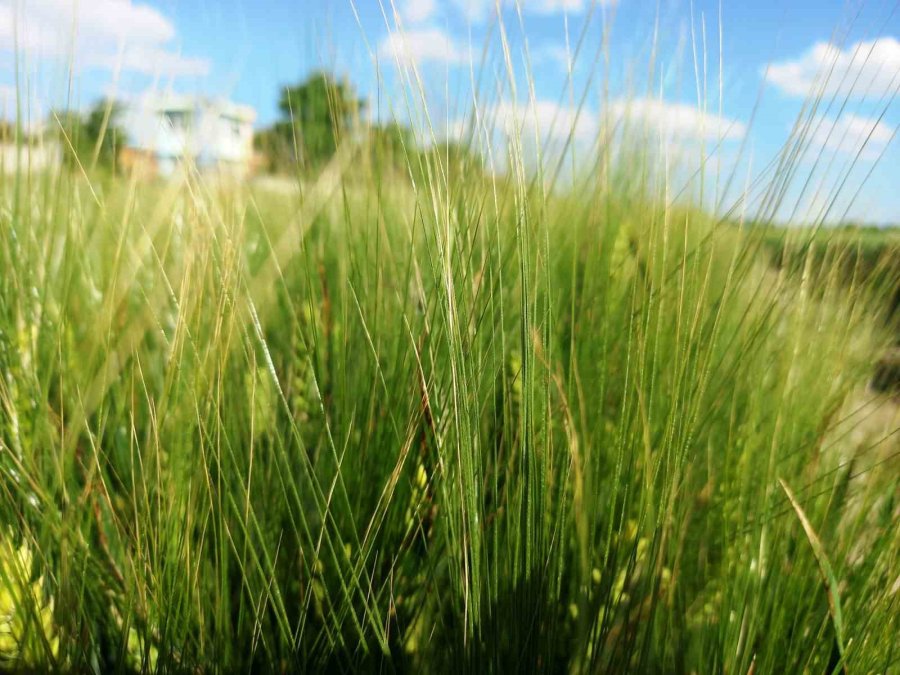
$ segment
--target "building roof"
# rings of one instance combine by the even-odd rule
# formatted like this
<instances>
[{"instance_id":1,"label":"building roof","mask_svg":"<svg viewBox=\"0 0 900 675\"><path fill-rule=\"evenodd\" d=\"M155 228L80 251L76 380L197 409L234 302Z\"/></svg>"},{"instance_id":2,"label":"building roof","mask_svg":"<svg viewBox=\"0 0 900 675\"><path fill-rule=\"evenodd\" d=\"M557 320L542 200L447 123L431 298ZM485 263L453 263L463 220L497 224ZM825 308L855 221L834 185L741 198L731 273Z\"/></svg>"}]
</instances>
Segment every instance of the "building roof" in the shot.
<instances>
[{"instance_id":1,"label":"building roof","mask_svg":"<svg viewBox=\"0 0 900 675\"><path fill-rule=\"evenodd\" d=\"M173 93L161 94L153 93L144 95L125 104L125 108L142 110L150 112L179 111L215 110L221 114L243 122L252 123L256 120L256 112L254 108L248 105L236 103L223 98L211 97L187 94L177 94Z\"/></svg>"}]
</instances>

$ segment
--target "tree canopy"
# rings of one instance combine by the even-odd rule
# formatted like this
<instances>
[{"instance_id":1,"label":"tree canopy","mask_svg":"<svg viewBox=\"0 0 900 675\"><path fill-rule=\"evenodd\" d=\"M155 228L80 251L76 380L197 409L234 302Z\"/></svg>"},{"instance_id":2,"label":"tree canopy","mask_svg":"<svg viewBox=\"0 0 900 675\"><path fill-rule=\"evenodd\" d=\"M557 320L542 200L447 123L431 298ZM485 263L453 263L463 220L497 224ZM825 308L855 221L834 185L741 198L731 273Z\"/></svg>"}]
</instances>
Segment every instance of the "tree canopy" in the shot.
<instances>
[{"instance_id":1,"label":"tree canopy","mask_svg":"<svg viewBox=\"0 0 900 675\"><path fill-rule=\"evenodd\" d=\"M69 165L81 164L85 168L99 166L114 168L118 151L126 144L125 133L117 124L121 111L119 104L108 100L100 100L85 115L74 111L65 111L54 114L52 118L57 122L62 139L65 159Z\"/></svg>"},{"instance_id":2,"label":"tree canopy","mask_svg":"<svg viewBox=\"0 0 900 675\"><path fill-rule=\"evenodd\" d=\"M483 163L480 156L467 143L447 140L422 148L416 143L415 136L409 127L396 121L374 122L364 120L366 103L357 93L352 84L319 70L296 85L282 87L277 100L281 118L271 126L256 133L254 141L256 149L267 157L269 170L274 173L315 170L331 158L341 143L348 140L362 144L375 165L381 169L393 166L417 172L428 166L455 174L468 171L483 171Z\"/></svg>"},{"instance_id":3,"label":"tree canopy","mask_svg":"<svg viewBox=\"0 0 900 675\"><path fill-rule=\"evenodd\" d=\"M278 105L282 118L270 129L261 134L257 146L267 151L275 164L282 165L287 160L294 159L303 168L314 168L328 161L342 141L354 126L365 108L365 101L359 98L351 84L337 80L327 73L320 71L314 73L297 85L283 87L280 92Z\"/></svg>"}]
</instances>

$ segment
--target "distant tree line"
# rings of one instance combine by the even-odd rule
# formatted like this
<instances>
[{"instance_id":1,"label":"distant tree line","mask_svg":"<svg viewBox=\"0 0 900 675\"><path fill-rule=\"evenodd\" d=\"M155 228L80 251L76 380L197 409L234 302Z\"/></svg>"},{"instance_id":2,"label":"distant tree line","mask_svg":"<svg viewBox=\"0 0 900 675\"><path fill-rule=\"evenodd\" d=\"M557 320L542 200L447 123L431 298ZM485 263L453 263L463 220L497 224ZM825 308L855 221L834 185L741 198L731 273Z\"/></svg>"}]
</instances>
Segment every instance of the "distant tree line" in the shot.
<instances>
[{"instance_id":1,"label":"distant tree line","mask_svg":"<svg viewBox=\"0 0 900 675\"><path fill-rule=\"evenodd\" d=\"M120 106L112 100L99 100L85 113L69 109L52 111L46 121L46 125L40 128L28 128L14 122L0 119L0 144L33 146L49 140L57 143L61 150L63 162L68 167L115 169L118 152L126 145L126 134L119 124Z\"/></svg>"},{"instance_id":2,"label":"distant tree line","mask_svg":"<svg viewBox=\"0 0 900 675\"><path fill-rule=\"evenodd\" d=\"M279 117L271 126L257 131L254 137L254 147L269 172L285 174L315 172L330 160L342 143L350 142L362 145L371 162L378 167L419 170L438 160L460 170L483 169L481 157L464 143L450 139L424 147L419 147L410 128L397 122L376 123L367 120L366 102L348 81L340 81L325 71L317 71L298 84L282 87L278 100ZM101 99L85 112L58 109L49 116L46 134L60 144L65 165L73 168L117 170L117 157L128 141L120 122L122 107L112 99ZM25 134L12 123L2 122L0 126L0 142L34 142L34 137Z\"/></svg>"},{"instance_id":3,"label":"distant tree line","mask_svg":"<svg viewBox=\"0 0 900 675\"><path fill-rule=\"evenodd\" d=\"M71 167L80 166L85 169L99 167L115 170L119 151L126 145L126 135L119 123L121 108L119 104L109 99L97 101L85 114L70 110L52 112L50 116L51 134L58 137L63 153L64 164Z\"/></svg>"},{"instance_id":4,"label":"distant tree line","mask_svg":"<svg viewBox=\"0 0 900 675\"><path fill-rule=\"evenodd\" d=\"M328 162L343 142L362 143L374 165L383 168L391 167L416 169L439 157L453 165L482 169L481 158L465 144L450 139L424 149L418 147L411 129L397 122L375 123L366 121L366 101L359 97L354 87L348 81L339 81L327 72L317 71L296 85L282 87L278 98L279 119L270 126L257 132L255 136L255 148L264 156L269 171L273 173L290 173L314 171Z\"/></svg>"}]
</instances>

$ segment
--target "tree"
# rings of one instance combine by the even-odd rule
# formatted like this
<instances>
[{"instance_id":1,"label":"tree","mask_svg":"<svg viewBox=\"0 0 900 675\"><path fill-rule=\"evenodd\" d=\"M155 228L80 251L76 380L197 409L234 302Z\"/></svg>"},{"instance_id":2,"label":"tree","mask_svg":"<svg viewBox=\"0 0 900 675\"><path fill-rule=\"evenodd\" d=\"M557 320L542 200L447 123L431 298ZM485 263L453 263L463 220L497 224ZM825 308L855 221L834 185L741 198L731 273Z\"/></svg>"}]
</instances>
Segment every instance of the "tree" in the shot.
<instances>
[{"instance_id":1,"label":"tree","mask_svg":"<svg viewBox=\"0 0 900 675\"><path fill-rule=\"evenodd\" d=\"M125 145L126 139L124 131L118 126L118 119L121 113L120 105L110 100L101 100L96 103L85 116L72 111L54 113L52 119L59 129L66 163L71 166L80 165L86 169L98 166L114 169L119 150Z\"/></svg>"},{"instance_id":2,"label":"tree","mask_svg":"<svg viewBox=\"0 0 900 675\"><path fill-rule=\"evenodd\" d=\"M365 107L365 101L358 98L352 85L346 82L339 82L326 72L315 72L298 85L282 87L279 98L279 108L282 118L269 129L260 133L257 147L269 153L270 165L273 169L283 168L287 161L297 161L302 168L315 168L328 161L335 152L338 146L351 131Z\"/></svg>"},{"instance_id":3,"label":"tree","mask_svg":"<svg viewBox=\"0 0 900 675\"><path fill-rule=\"evenodd\" d=\"M295 165L295 160L293 152L293 135L290 129L284 130L277 124L268 128L257 131L254 135L254 148L266 159L266 168L272 173L282 173L289 172Z\"/></svg>"},{"instance_id":4,"label":"tree","mask_svg":"<svg viewBox=\"0 0 900 675\"><path fill-rule=\"evenodd\" d=\"M429 170L454 182L462 178L470 179L475 177L484 175L485 167L483 158L479 152L467 142L446 139L420 151L425 166L429 167Z\"/></svg>"},{"instance_id":5,"label":"tree","mask_svg":"<svg viewBox=\"0 0 900 675\"><path fill-rule=\"evenodd\" d=\"M85 124L85 132L88 140L91 144L91 155L92 165L96 163L108 167L114 167L118 153L125 144L126 140L124 130L118 125L121 114L121 106L113 101L100 101L89 111Z\"/></svg>"},{"instance_id":6,"label":"tree","mask_svg":"<svg viewBox=\"0 0 900 675\"><path fill-rule=\"evenodd\" d=\"M389 122L379 125L373 125L368 131L368 145L374 164L379 167L398 166L406 166L409 159L415 154L415 142L411 130L407 127L396 122Z\"/></svg>"}]
</instances>

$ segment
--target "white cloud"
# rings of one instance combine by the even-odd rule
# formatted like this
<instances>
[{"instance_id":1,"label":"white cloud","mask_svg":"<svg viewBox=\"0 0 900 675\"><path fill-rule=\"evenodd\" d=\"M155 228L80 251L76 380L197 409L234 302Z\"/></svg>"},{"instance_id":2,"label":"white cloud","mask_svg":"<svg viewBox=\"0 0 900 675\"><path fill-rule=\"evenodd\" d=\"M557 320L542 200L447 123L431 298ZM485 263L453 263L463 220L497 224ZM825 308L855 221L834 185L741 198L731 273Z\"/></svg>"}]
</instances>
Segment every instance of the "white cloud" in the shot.
<instances>
[{"instance_id":1,"label":"white cloud","mask_svg":"<svg viewBox=\"0 0 900 675\"><path fill-rule=\"evenodd\" d=\"M529 169L534 169L539 161L549 166L576 148L590 148L598 138L600 123L597 113L585 108L580 111L575 107L559 104L551 100L537 100L533 102L522 102L502 101L489 109L482 109L483 116L476 120L470 118L451 120L438 126L439 140L446 139L469 142L483 154L492 172L500 174L507 171L509 158L521 150L521 158ZM509 143L515 143L518 147L514 152L509 148Z\"/></svg>"},{"instance_id":2,"label":"white cloud","mask_svg":"<svg viewBox=\"0 0 900 675\"><path fill-rule=\"evenodd\" d=\"M563 44L545 44L532 49L531 55L533 63L537 64L546 63L551 63L558 67L562 70L567 72L570 68L576 66L572 59L573 55L567 47Z\"/></svg>"},{"instance_id":3,"label":"white cloud","mask_svg":"<svg viewBox=\"0 0 900 675\"><path fill-rule=\"evenodd\" d=\"M821 92L825 96L850 95L855 98L876 97L895 91L900 83L900 41L892 37L884 37L873 40L857 42L843 50L826 42L818 42L805 54L798 59L771 64L766 75L767 79L787 94L803 97L816 95Z\"/></svg>"},{"instance_id":4,"label":"white cloud","mask_svg":"<svg viewBox=\"0 0 900 675\"><path fill-rule=\"evenodd\" d=\"M125 71L131 71L156 76L203 76L209 73L209 60L202 58L186 57L176 52L166 50L150 45L131 45L126 47L119 54L107 56L103 55L89 56L86 59L87 64L113 70L120 68Z\"/></svg>"},{"instance_id":5,"label":"white cloud","mask_svg":"<svg viewBox=\"0 0 900 675\"><path fill-rule=\"evenodd\" d=\"M628 125L640 125L656 132L670 140L680 139L707 140L739 140L746 134L746 126L741 122L705 112L694 106L685 104L667 102L663 100L650 98L620 99L610 105L611 116L617 120L625 120Z\"/></svg>"},{"instance_id":6,"label":"white cloud","mask_svg":"<svg viewBox=\"0 0 900 675\"><path fill-rule=\"evenodd\" d=\"M406 0L402 7L401 12L405 20L411 23L420 23L425 22L434 17L437 12L437 0Z\"/></svg>"},{"instance_id":7,"label":"white cloud","mask_svg":"<svg viewBox=\"0 0 900 675\"><path fill-rule=\"evenodd\" d=\"M634 139L623 133L625 127L633 130L638 126L660 136L663 143L675 153L683 153L680 165L693 161L698 155L692 143L700 139L733 140L742 138L746 132L745 125L735 120L708 114L692 106L650 99L620 99L610 104L605 113L544 99L533 103L504 101L490 109L480 108L483 115L474 126L470 120L453 120L441 126L442 136L460 140L469 140L477 147L488 151L492 170L503 173L509 153L504 148L511 140L520 139L526 164L533 168L538 160L552 165L568 152L589 153L601 143L630 146ZM703 155L706 168L725 161L726 149L717 148L714 155ZM535 154L536 147L540 147L540 154Z\"/></svg>"},{"instance_id":8,"label":"white cloud","mask_svg":"<svg viewBox=\"0 0 900 675\"><path fill-rule=\"evenodd\" d=\"M600 136L603 117L590 109L559 104L550 100L538 100L533 103L502 102L486 114L487 118L483 123L487 129L495 129L508 137L519 136L526 142L533 141L536 135L542 142L557 143L566 141L570 136L575 143L592 143ZM746 126L740 122L704 112L693 106L652 99L618 99L610 104L607 119L613 124L623 122L632 128L639 126L663 136L667 142L704 139L713 141L742 139L746 132ZM451 125L454 137L462 136L468 125L456 120Z\"/></svg>"},{"instance_id":9,"label":"white cloud","mask_svg":"<svg viewBox=\"0 0 900 675\"><path fill-rule=\"evenodd\" d=\"M439 29L433 28L391 32L382 43L379 50L382 56L396 61L402 66L432 62L455 65L468 62L468 56L464 47L455 41L451 36Z\"/></svg>"},{"instance_id":10,"label":"white cloud","mask_svg":"<svg viewBox=\"0 0 900 675\"><path fill-rule=\"evenodd\" d=\"M876 159L893 138L895 130L883 121L854 114L845 114L836 119L823 116L812 120L810 127L809 147L813 151L817 151L821 148L837 152L855 155L859 153L861 158L869 160Z\"/></svg>"},{"instance_id":11,"label":"white cloud","mask_svg":"<svg viewBox=\"0 0 900 675\"><path fill-rule=\"evenodd\" d=\"M579 14L587 10L593 3L599 6L610 6L615 4L617 0L500 0L500 5L505 9L514 9L517 5L521 8L523 13L546 16L559 13ZM478 22L484 20L496 11L497 0L451 0L457 8L469 20Z\"/></svg>"},{"instance_id":12,"label":"white cloud","mask_svg":"<svg viewBox=\"0 0 900 675\"><path fill-rule=\"evenodd\" d=\"M24 3L13 0L0 0L0 51L22 50L28 58L73 58L75 66L113 68L159 75L203 75L209 71L209 62L204 59L183 57L168 46L178 35L170 20L153 7L127 0L28 0Z\"/></svg>"},{"instance_id":13,"label":"white cloud","mask_svg":"<svg viewBox=\"0 0 900 675\"><path fill-rule=\"evenodd\" d=\"M524 140L533 140L536 134L542 141L565 141L571 135L573 140L590 142L596 137L599 127L598 116L585 108L579 112L577 108L561 105L549 100L538 100L533 103L516 104L509 102L500 103L494 112L494 121L498 129L510 136L521 135Z\"/></svg>"},{"instance_id":14,"label":"white cloud","mask_svg":"<svg viewBox=\"0 0 900 675\"><path fill-rule=\"evenodd\" d=\"M548 14L565 12L576 13L585 11L590 4L588 0L522 0L523 9L532 11L538 14ZM607 3L598 3L601 4L609 4Z\"/></svg>"}]
</instances>

